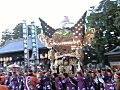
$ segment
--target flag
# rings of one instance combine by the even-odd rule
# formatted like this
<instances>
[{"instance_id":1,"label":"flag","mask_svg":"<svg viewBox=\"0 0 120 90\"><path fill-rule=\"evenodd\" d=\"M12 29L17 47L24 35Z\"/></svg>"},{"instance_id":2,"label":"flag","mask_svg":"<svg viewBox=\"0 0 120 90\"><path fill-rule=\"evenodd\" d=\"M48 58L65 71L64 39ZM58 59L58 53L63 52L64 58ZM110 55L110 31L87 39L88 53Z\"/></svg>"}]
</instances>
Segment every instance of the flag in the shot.
<instances>
[{"instance_id":1,"label":"flag","mask_svg":"<svg viewBox=\"0 0 120 90\"><path fill-rule=\"evenodd\" d=\"M44 21L40 18L39 19L41 23L42 29L43 34L44 34L50 38L52 38L52 36L55 32L56 30L50 26Z\"/></svg>"},{"instance_id":2,"label":"flag","mask_svg":"<svg viewBox=\"0 0 120 90\"><path fill-rule=\"evenodd\" d=\"M75 39L83 41L82 40L84 39L85 33L85 23L86 23L85 19L87 11L82 15L82 16L73 27L70 28L70 29L73 33Z\"/></svg>"}]
</instances>

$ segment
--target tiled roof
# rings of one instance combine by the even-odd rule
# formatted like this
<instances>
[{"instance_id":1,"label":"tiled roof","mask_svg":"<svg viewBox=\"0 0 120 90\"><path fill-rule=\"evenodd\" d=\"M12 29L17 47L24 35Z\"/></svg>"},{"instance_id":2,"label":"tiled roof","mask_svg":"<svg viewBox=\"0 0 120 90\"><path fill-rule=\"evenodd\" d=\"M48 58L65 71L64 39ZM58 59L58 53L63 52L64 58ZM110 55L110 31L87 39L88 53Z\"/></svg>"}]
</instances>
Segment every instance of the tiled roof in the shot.
<instances>
[{"instance_id":1,"label":"tiled roof","mask_svg":"<svg viewBox=\"0 0 120 90\"><path fill-rule=\"evenodd\" d=\"M23 38L19 38L21 39L17 39L6 42L6 44L2 47L0 49L0 54L6 53L13 52L23 51L24 50L23 43ZM37 37L37 41L39 42L37 42L38 48L47 48ZM28 41L28 48L31 49L32 49L32 45L31 38L29 38Z\"/></svg>"},{"instance_id":2,"label":"tiled roof","mask_svg":"<svg viewBox=\"0 0 120 90\"><path fill-rule=\"evenodd\" d=\"M105 53L104 55L116 55L120 54L120 46L117 46L116 48L110 51Z\"/></svg>"}]
</instances>

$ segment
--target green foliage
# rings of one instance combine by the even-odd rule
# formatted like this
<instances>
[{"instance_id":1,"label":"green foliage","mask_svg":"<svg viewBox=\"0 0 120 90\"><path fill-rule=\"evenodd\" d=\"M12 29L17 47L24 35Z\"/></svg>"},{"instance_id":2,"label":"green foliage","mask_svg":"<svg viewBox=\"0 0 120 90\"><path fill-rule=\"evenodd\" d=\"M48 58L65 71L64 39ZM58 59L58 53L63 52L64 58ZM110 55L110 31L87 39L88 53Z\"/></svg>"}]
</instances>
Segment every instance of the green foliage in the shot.
<instances>
[{"instance_id":1,"label":"green foliage","mask_svg":"<svg viewBox=\"0 0 120 90\"><path fill-rule=\"evenodd\" d=\"M7 29L6 30L2 32L2 39L0 45L0 47L4 45L6 41L11 40L12 40L12 32Z\"/></svg>"},{"instance_id":2,"label":"green foliage","mask_svg":"<svg viewBox=\"0 0 120 90\"><path fill-rule=\"evenodd\" d=\"M115 14L116 14L115 23L116 26L119 30L120 33L120 6L118 6Z\"/></svg>"},{"instance_id":3,"label":"green foliage","mask_svg":"<svg viewBox=\"0 0 120 90\"><path fill-rule=\"evenodd\" d=\"M41 32L41 30L41 29L43 29L38 26L36 26L37 34L40 34Z\"/></svg>"},{"instance_id":4,"label":"green foliage","mask_svg":"<svg viewBox=\"0 0 120 90\"><path fill-rule=\"evenodd\" d=\"M95 51L90 53L96 53L96 58L99 62L103 62L106 61L106 57L105 58L104 53L109 51L113 49L117 46L120 45L120 39L117 38L120 37L120 7L118 6L117 5L117 1L103 0L99 3L101 4L95 9L96 8L92 8L92 12L89 18L89 25L91 28L95 28L96 30L95 36L93 42L91 43L91 47L89 49L93 51L93 50ZM108 62L104 62L106 63Z\"/></svg>"},{"instance_id":5,"label":"green foliage","mask_svg":"<svg viewBox=\"0 0 120 90\"><path fill-rule=\"evenodd\" d=\"M22 23L20 23L17 25L16 26L13 30L13 39L22 38L22 32L23 34L22 29Z\"/></svg>"},{"instance_id":6,"label":"green foliage","mask_svg":"<svg viewBox=\"0 0 120 90\"><path fill-rule=\"evenodd\" d=\"M10 32L7 28L6 30L2 32L2 38L1 42L0 47L4 45L6 41L14 39L22 38L23 36L23 34L22 23L18 23L13 30L13 32ZM41 30L42 29L38 27L40 26L36 26L37 34L39 34ZM28 35L31 35L31 32L30 25L28 25Z\"/></svg>"},{"instance_id":7,"label":"green foliage","mask_svg":"<svg viewBox=\"0 0 120 90\"><path fill-rule=\"evenodd\" d=\"M6 41L7 40L11 40L12 38L12 32L10 32L7 28L6 30L2 32L2 39Z\"/></svg>"}]
</instances>

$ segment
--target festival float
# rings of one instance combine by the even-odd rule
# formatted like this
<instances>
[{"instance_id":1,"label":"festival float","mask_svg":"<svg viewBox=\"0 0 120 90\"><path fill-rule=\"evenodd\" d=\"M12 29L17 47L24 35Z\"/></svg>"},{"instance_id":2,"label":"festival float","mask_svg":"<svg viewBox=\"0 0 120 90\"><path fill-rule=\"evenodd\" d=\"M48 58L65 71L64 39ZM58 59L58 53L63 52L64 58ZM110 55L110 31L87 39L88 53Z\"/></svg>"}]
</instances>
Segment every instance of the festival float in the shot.
<instances>
[{"instance_id":1,"label":"festival float","mask_svg":"<svg viewBox=\"0 0 120 90\"><path fill-rule=\"evenodd\" d=\"M76 72L76 70L80 70L81 68L82 62L84 59L84 54L82 48L82 47L87 45L90 44L93 39L95 31L95 29L93 28L87 28L86 30L85 25L86 24L85 22L86 12L85 12L82 17L78 20L78 22L74 24L75 23L70 22L67 16L65 16L64 20L61 22L62 26L61 28L57 29L55 29L50 26L44 21L40 18L39 19L41 23L41 25L43 29L43 33L38 35L39 39L50 49L48 53L48 58L50 59L51 65L51 71L59 73L67 72L66 73L72 74Z\"/></svg>"}]
</instances>

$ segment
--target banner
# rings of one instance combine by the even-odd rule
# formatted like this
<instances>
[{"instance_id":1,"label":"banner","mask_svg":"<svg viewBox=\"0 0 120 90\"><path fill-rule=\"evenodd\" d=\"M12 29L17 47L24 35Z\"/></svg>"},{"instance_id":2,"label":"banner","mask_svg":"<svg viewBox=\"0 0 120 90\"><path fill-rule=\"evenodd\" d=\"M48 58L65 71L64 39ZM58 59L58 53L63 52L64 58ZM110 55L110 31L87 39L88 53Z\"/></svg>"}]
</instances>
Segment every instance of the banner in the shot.
<instances>
[{"instance_id":1,"label":"banner","mask_svg":"<svg viewBox=\"0 0 120 90\"><path fill-rule=\"evenodd\" d=\"M35 61L35 65L39 64L38 50L37 43L37 34L36 27L34 22L31 22L31 36L32 40L31 38L32 42L32 54L35 60L34 63Z\"/></svg>"},{"instance_id":2,"label":"banner","mask_svg":"<svg viewBox=\"0 0 120 90\"><path fill-rule=\"evenodd\" d=\"M23 40L24 54L24 62L26 69L28 68L29 64L29 55L28 42L28 30L26 22L26 20L23 20Z\"/></svg>"}]
</instances>

